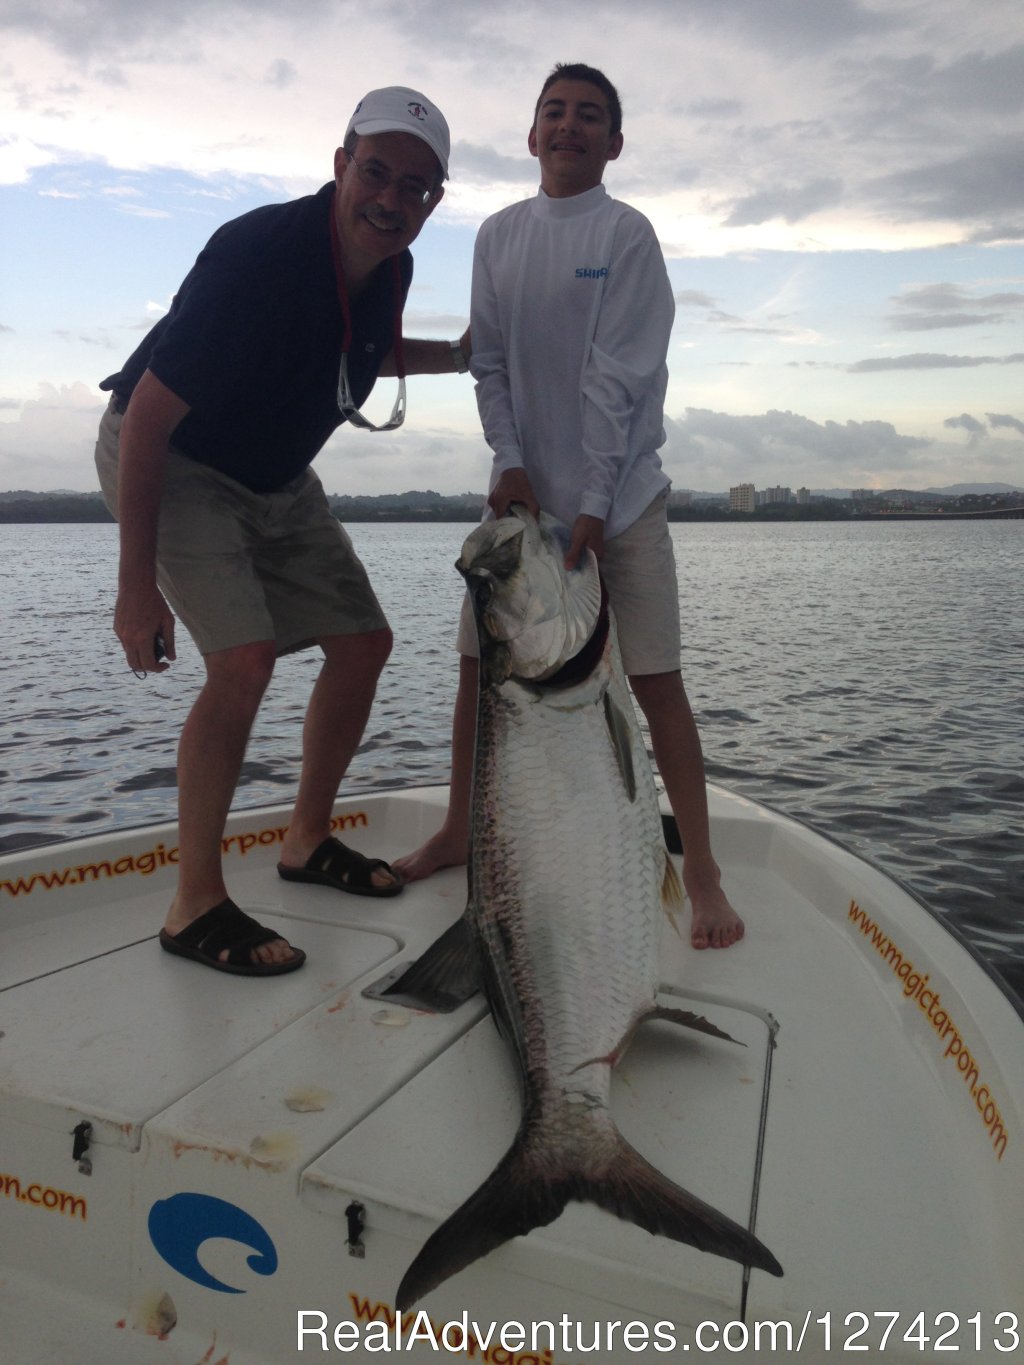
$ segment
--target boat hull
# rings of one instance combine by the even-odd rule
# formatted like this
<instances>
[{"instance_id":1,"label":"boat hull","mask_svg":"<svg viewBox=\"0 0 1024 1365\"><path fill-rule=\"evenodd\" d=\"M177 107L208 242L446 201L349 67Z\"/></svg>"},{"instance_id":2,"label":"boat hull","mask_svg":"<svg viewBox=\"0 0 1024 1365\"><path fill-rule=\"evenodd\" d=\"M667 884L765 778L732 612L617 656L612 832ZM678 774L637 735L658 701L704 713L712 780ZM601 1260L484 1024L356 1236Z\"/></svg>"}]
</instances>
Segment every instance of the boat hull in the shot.
<instances>
[{"instance_id":1,"label":"boat hull","mask_svg":"<svg viewBox=\"0 0 1024 1365\"><path fill-rule=\"evenodd\" d=\"M221 977L160 952L155 938L174 876L175 828L165 825L0 858L0 1330L14 1361L263 1365L327 1350L369 1359L376 1339L412 1360L439 1359L432 1339L447 1322L479 1325L477 1345L460 1348L458 1326L447 1332L453 1358L484 1358L487 1325L523 1324L491 1358L533 1365L528 1334L539 1325L539 1359L556 1364L665 1358L664 1345L727 1342L730 1358L755 1360L757 1324L810 1341L878 1345L887 1312L901 1314L883 1358L921 1361L920 1344L901 1339L918 1314L932 1339L958 1324L948 1343L989 1359L1024 1299L1024 1029L1019 1011L960 941L890 878L794 822L712 786L712 834L730 898L747 920L747 940L728 952L698 954L666 928L659 969L665 1003L698 1010L748 1046L741 1048L656 1023L642 1028L615 1074L611 1106L624 1135L670 1176L754 1230L787 1267L783 1281L664 1242L584 1205L452 1278L399 1324L393 1305L398 1282L414 1251L492 1168L518 1126L518 1092L513 1066L479 999L442 1016L407 1010L363 993L426 947L464 906L465 872L450 870L381 903L280 881L275 874L284 810L236 813L226 834L229 885L244 906L283 929L310 954L303 971L270 982ZM369 853L392 858L441 824L447 792L435 789L353 797L337 807L338 831ZM564 1317L578 1338L542 1354Z\"/></svg>"}]
</instances>

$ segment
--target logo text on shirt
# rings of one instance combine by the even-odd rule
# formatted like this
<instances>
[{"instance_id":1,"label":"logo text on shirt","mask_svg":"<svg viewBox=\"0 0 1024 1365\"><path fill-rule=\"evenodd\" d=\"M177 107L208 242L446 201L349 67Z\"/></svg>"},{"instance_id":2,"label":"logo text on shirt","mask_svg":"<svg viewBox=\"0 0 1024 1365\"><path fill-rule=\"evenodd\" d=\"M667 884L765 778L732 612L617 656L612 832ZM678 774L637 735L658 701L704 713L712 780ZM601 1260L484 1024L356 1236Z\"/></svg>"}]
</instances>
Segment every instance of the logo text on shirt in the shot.
<instances>
[{"instance_id":1,"label":"logo text on shirt","mask_svg":"<svg viewBox=\"0 0 1024 1365\"><path fill-rule=\"evenodd\" d=\"M593 268L587 267L580 267L575 270L575 277L578 279L584 278L589 279L598 279L606 277L609 272L608 267Z\"/></svg>"}]
</instances>

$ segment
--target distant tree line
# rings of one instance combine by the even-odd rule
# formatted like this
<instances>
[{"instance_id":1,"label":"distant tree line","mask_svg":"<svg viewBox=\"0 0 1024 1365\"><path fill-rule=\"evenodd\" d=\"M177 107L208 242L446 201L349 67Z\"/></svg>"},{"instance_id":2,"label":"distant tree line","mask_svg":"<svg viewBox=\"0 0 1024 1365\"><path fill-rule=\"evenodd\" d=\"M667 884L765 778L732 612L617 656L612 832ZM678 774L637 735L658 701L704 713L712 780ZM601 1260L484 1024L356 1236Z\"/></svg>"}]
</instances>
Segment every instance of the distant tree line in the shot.
<instances>
[{"instance_id":1,"label":"distant tree line","mask_svg":"<svg viewBox=\"0 0 1024 1365\"><path fill-rule=\"evenodd\" d=\"M723 501L701 499L688 505L669 504L668 519L675 522L733 521L754 522L853 520L950 515L987 516L1006 514L1024 503L1024 494L970 494L938 499L933 495L920 495L920 502L911 494L892 499L883 495L870 499L817 498L809 504L771 503L746 513L731 511ZM484 494L443 495L429 491L371 496L332 495L328 499L332 512L346 523L474 523L479 520L486 502ZM0 493L0 524L29 523L113 523L100 494L15 492Z\"/></svg>"},{"instance_id":2,"label":"distant tree line","mask_svg":"<svg viewBox=\"0 0 1024 1365\"><path fill-rule=\"evenodd\" d=\"M113 519L99 493L91 494L79 494L25 495L11 494L0 496L0 524L29 523L112 523Z\"/></svg>"}]
</instances>

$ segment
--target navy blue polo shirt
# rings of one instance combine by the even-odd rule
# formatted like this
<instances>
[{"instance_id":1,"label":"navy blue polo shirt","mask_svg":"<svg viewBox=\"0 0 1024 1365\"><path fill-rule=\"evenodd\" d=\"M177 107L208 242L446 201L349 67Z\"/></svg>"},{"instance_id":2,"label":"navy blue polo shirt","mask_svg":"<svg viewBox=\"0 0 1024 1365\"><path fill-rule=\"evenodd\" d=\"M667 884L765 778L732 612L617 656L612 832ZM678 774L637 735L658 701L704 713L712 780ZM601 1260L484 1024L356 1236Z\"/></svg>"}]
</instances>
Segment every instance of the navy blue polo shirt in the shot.
<instances>
[{"instance_id":1,"label":"navy blue polo shirt","mask_svg":"<svg viewBox=\"0 0 1024 1365\"><path fill-rule=\"evenodd\" d=\"M147 368L191 408L172 436L175 449L220 471L258 493L276 490L304 471L342 420L336 399L343 327L331 251L330 222L333 182L314 195L284 204L260 207L220 227L202 251L174 299L168 314L153 327L122 369L99 384L126 401ZM396 311L393 262L386 260L351 307L353 339L349 357L349 381L357 404L365 401L392 346ZM412 278L412 255L406 250L398 257L402 306Z\"/></svg>"}]
</instances>

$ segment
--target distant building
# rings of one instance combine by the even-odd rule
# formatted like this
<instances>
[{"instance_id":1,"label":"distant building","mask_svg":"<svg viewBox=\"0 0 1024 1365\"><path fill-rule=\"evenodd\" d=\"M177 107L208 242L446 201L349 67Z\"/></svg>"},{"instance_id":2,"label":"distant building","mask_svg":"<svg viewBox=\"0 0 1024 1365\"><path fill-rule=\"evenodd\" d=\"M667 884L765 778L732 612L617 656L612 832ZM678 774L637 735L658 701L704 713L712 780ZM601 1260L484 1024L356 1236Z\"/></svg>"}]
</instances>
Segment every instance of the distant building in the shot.
<instances>
[{"instance_id":1,"label":"distant building","mask_svg":"<svg viewBox=\"0 0 1024 1365\"><path fill-rule=\"evenodd\" d=\"M669 505L673 507L691 507L693 504L693 495L691 490L673 490L669 496Z\"/></svg>"},{"instance_id":2,"label":"distant building","mask_svg":"<svg viewBox=\"0 0 1024 1365\"><path fill-rule=\"evenodd\" d=\"M856 489L851 491L850 497L854 501L868 501L873 500L876 496L876 490L868 489Z\"/></svg>"},{"instance_id":3,"label":"distant building","mask_svg":"<svg viewBox=\"0 0 1024 1365\"><path fill-rule=\"evenodd\" d=\"M729 493L729 512L754 512L756 503L756 493L755 486L751 483L730 487Z\"/></svg>"},{"instance_id":4,"label":"distant building","mask_svg":"<svg viewBox=\"0 0 1024 1365\"><path fill-rule=\"evenodd\" d=\"M798 505L809 505L811 501L810 489L803 487L797 490L797 501Z\"/></svg>"},{"instance_id":5,"label":"distant building","mask_svg":"<svg viewBox=\"0 0 1024 1365\"><path fill-rule=\"evenodd\" d=\"M787 487L777 486L765 489L758 497L759 505L788 504L792 499L791 490Z\"/></svg>"}]
</instances>

